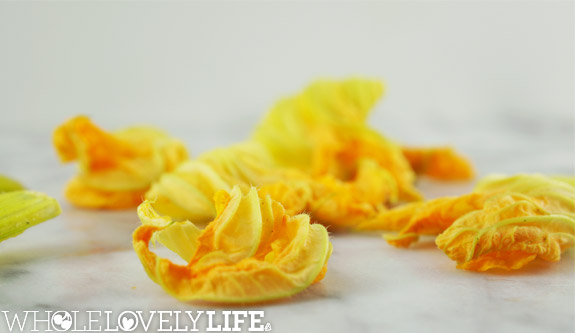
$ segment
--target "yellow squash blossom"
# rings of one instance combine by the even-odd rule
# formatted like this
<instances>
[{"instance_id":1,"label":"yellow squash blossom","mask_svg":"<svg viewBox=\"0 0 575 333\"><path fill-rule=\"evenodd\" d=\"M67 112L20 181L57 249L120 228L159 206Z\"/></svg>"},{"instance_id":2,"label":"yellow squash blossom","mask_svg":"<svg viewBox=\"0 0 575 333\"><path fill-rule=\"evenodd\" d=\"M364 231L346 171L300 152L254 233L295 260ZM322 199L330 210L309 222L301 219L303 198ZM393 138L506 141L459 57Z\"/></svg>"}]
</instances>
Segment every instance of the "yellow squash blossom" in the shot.
<instances>
[{"instance_id":1,"label":"yellow squash blossom","mask_svg":"<svg viewBox=\"0 0 575 333\"><path fill-rule=\"evenodd\" d=\"M281 100L269 112L248 141L205 153L194 160L185 162L173 172L163 175L146 194L146 199L153 200L158 211L176 218L207 222L214 218L215 212L211 199L217 190L230 190L235 184L244 189L257 185L261 192L282 203L290 214L309 213L314 221L337 228L349 228L378 217L383 212L402 201L420 200L421 196L414 187L415 173L410 163L416 164L418 172L441 178L463 178L472 176L471 168L466 161L447 148L423 150L414 150L410 156L396 143L380 134L366 124L368 114L383 92L383 85L377 81L357 79L339 81L320 80L312 84L301 93ZM454 165L450 170L446 165Z\"/></svg>"},{"instance_id":2,"label":"yellow squash blossom","mask_svg":"<svg viewBox=\"0 0 575 333\"><path fill-rule=\"evenodd\" d=\"M560 213L571 214L575 212L575 177L549 177L538 174L520 174L514 176L508 177L501 175L491 175L479 181L474 190L475 192L484 193L503 191L515 192L525 194L538 200L542 200L547 208L554 212Z\"/></svg>"},{"instance_id":3,"label":"yellow squash blossom","mask_svg":"<svg viewBox=\"0 0 575 333\"><path fill-rule=\"evenodd\" d=\"M418 239L419 235L439 235L436 240L438 247L444 250L448 256L458 262L460 268L482 271L492 268L517 269L538 256L549 261L558 261L562 251L573 245L575 238L575 187L571 179L522 174L510 177L496 176L487 177L480 181L472 193L457 197L440 198L421 203L414 203L382 213L377 220L358 225L361 230L401 229L398 235L385 237L390 244L400 247L406 247Z\"/></svg>"},{"instance_id":4,"label":"yellow squash blossom","mask_svg":"<svg viewBox=\"0 0 575 333\"><path fill-rule=\"evenodd\" d=\"M301 179L299 180L286 180L260 186L257 191L261 197L269 196L274 200L281 203L288 215L296 215L305 212L309 212L309 207L313 199L313 193L309 181Z\"/></svg>"},{"instance_id":5,"label":"yellow squash blossom","mask_svg":"<svg viewBox=\"0 0 575 333\"><path fill-rule=\"evenodd\" d=\"M330 175L337 179L344 181L351 179L357 172L357 168L360 160L370 159L376 162L378 166L390 173L393 178L401 199L410 200L419 199L420 195L413 186L415 175L403 154L400 146L391 140L383 136L365 123L369 113L383 93L383 85L377 80L350 79L341 81L320 80L313 83L300 94L280 100L269 112L254 132L253 139L265 145L275 160L282 166L299 169L315 177ZM388 197L384 201L393 203L397 198Z\"/></svg>"},{"instance_id":6,"label":"yellow squash blossom","mask_svg":"<svg viewBox=\"0 0 575 333\"><path fill-rule=\"evenodd\" d=\"M380 212L386 210L385 203L391 200L397 199L399 190L397 185L392 176L387 170L382 168L373 160L368 159L359 161L356 175L351 179L345 182L337 179L331 175L320 177L311 181L312 197L307 208L313 218L336 229L349 229L364 221L371 219Z\"/></svg>"},{"instance_id":7,"label":"yellow squash blossom","mask_svg":"<svg viewBox=\"0 0 575 333\"><path fill-rule=\"evenodd\" d=\"M40 223L60 215L60 207L57 201L53 198L41 193L33 191L16 190L15 191L0 193L0 242L8 238L17 236L29 228Z\"/></svg>"},{"instance_id":8,"label":"yellow squash blossom","mask_svg":"<svg viewBox=\"0 0 575 333\"><path fill-rule=\"evenodd\" d=\"M545 260L554 262L560 260L562 252L575 244L575 209L571 208L569 212L554 209L562 203L557 203L552 196L543 195L537 198L512 192L508 194L496 194L487 200L483 208L462 216L436 238L436 245L445 252L450 258L458 263L458 268L476 271L485 271L493 268L512 269L518 269L538 257ZM575 189L568 198L575 205Z\"/></svg>"},{"instance_id":9,"label":"yellow squash blossom","mask_svg":"<svg viewBox=\"0 0 575 333\"><path fill-rule=\"evenodd\" d=\"M369 218L379 211L385 210L384 203L388 198L397 198L397 186L391 175L384 169L378 167L374 161L366 160L360 162L357 175L347 181L342 181L330 175L314 178L295 169L287 169L278 167L266 159L266 154L257 143L246 143L206 153L195 160L185 162L174 171L163 175L146 194L146 199L153 201L158 212L180 219L188 219L198 222L207 222L215 217L215 208L210 199L219 190L230 190L235 184L245 190L256 184L261 195L269 195L284 206L290 215L294 215L305 212L310 213L314 220L335 228L346 229L365 219Z\"/></svg>"},{"instance_id":10,"label":"yellow squash blossom","mask_svg":"<svg viewBox=\"0 0 575 333\"><path fill-rule=\"evenodd\" d=\"M357 230L377 230L400 231L398 235L386 235L385 237L389 244L399 247L407 247L418 240L420 235L436 235L442 232L461 216L471 211L482 208L485 201L488 195L477 193L472 193L458 197L447 197L430 200L426 202L419 202L406 205L380 213L376 218L365 222L358 225Z\"/></svg>"},{"instance_id":11,"label":"yellow squash blossom","mask_svg":"<svg viewBox=\"0 0 575 333\"><path fill-rule=\"evenodd\" d=\"M273 300L294 295L323 278L331 251L331 246L326 228L318 224L310 224L309 215L288 216L282 206L267 196L261 198L253 187L245 195L237 185L230 192L218 191L215 196L216 218L202 230L189 221L174 221L169 217L159 215L154 208L154 203L147 201L139 206L138 214L143 224L134 233L134 247L149 276L169 293L180 300L200 300L224 303L246 303ZM157 257L148 247L151 240L158 240L186 261L187 265L178 265L167 259Z\"/></svg>"},{"instance_id":12,"label":"yellow squash blossom","mask_svg":"<svg viewBox=\"0 0 575 333\"><path fill-rule=\"evenodd\" d=\"M155 202L154 206L159 213L168 215L176 219L187 219L197 222L207 222L215 218L216 212L212 199L219 190L229 191L235 186L240 186L243 190L247 190L253 185L260 185L275 167L265 149L261 145L251 142L246 142L226 148L217 149L200 155L197 159L184 162L172 172L162 175L145 195L146 199Z\"/></svg>"},{"instance_id":13,"label":"yellow squash blossom","mask_svg":"<svg viewBox=\"0 0 575 333\"><path fill-rule=\"evenodd\" d=\"M172 170L182 161L188 157L185 147L181 142L154 128L148 127L134 127L111 133L105 131L97 127L86 116L78 116L67 121L56 129L53 136L53 142L58 155L63 162L78 161L80 168L79 174L71 180L66 189L66 198L78 206L92 208L123 208L137 206L150 186L161 174Z\"/></svg>"},{"instance_id":14,"label":"yellow squash blossom","mask_svg":"<svg viewBox=\"0 0 575 333\"><path fill-rule=\"evenodd\" d=\"M564 181L540 175L532 175L523 174L510 177L496 176L487 177L479 182L472 193L456 197L449 197L439 198L423 202L413 203L383 212L374 219L360 224L356 229L363 230L380 230L399 231L398 235L385 235L386 240L391 244L400 247L407 247L417 240L420 235L436 235L442 232L452 225L457 219L466 214L483 208L487 200L501 193L515 193L529 196L538 200L542 200L558 207L553 207L553 211L570 213L573 209L573 203L572 199L574 186Z\"/></svg>"}]
</instances>

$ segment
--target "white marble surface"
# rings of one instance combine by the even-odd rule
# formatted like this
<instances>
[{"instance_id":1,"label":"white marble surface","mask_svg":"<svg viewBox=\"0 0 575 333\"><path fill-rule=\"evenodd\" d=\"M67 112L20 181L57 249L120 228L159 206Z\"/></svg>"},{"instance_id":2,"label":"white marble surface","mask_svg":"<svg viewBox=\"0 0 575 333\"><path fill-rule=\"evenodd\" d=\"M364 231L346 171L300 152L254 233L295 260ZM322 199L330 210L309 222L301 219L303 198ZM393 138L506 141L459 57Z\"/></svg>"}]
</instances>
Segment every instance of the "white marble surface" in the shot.
<instances>
[{"instance_id":1,"label":"white marble surface","mask_svg":"<svg viewBox=\"0 0 575 333\"><path fill-rule=\"evenodd\" d=\"M193 154L243 139L267 107L280 95L295 92L313 77L361 73L386 79L389 88L386 98L377 108L370 123L395 139L412 144L453 144L473 160L480 176L493 172L516 173L520 172L575 173L573 75L572 3L469 3L435 2L400 4L250 4L106 3L39 3L0 3L0 173L12 175L30 187L56 196L62 204L63 215L0 244L0 310L192 310L213 308L209 305L180 303L147 278L131 246L131 232L139 224L135 212L86 211L69 206L61 195L65 182L74 172L74 167L59 165L50 145L51 130L67 117L85 112L110 129L138 123L155 123L186 142ZM573 332L575 328L574 253L570 250L559 263L534 262L521 271L478 274L462 271L429 241L404 251L390 247L377 235L334 234L334 251L325 280L299 295L278 303L249 307L263 310L274 332L399 332L422 331L445 332ZM419 185L428 196L465 193L473 184L441 184L423 180Z\"/></svg>"},{"instance_id":2,"label":"white marble surface","mask_svg":"<svg viewBox=\"0 0 575 333\"><path fill-rule=\"evenodd\" d=\"M518 272L493 272L481 274L457 270L452 262L428 240L408 250L401 250L388 246L378 235L362 235L332 234L334 249L326 279L297 296L274 304L251 306L247 309L265 310L265 320L271 323L274 332L383 332L433 331L454 332L468 331L511 332L571 332L574 327L574 251L569 251L559 263L535 262ZM131 247L131 232L139 224L134 212L95 212L76 209L62 201L63 216L27 231L19 237L0 243L0 309L13 311L30 310L110 310L117 314L126 310L225 310L233 307L178 302L148 279ZM54 178L51 192L57 195L61 182Z\"/></svg>"}]
</instances>

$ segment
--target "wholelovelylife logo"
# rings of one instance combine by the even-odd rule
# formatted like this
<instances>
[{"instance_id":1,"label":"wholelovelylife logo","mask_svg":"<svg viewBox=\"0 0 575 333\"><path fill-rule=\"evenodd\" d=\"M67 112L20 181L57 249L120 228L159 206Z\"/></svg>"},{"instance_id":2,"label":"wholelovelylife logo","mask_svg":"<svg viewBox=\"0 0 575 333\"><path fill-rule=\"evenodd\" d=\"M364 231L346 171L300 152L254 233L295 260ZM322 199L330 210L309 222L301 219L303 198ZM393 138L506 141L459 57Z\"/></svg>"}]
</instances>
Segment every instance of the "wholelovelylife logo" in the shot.
<instances>
[{"instance_id":1,"label":"wholelovelylife logo","mask_svg":"<svg viewBox=\"0 0 575 333\"><path fill-rule=\"evenodd\" d=\"M130 332L134 331L143 332L195 332L199 331L216 332L229 332L234 331L255 332L272 331L271 323L262 321L265 315L264 311L245 311L239 310L223 311L123 311L116 315L113 311L37 311L33 310L15 312L2 310L4 321L0 320L0 331L4 332L4 327L9 332Z\"/></svg>"}]
</instances>

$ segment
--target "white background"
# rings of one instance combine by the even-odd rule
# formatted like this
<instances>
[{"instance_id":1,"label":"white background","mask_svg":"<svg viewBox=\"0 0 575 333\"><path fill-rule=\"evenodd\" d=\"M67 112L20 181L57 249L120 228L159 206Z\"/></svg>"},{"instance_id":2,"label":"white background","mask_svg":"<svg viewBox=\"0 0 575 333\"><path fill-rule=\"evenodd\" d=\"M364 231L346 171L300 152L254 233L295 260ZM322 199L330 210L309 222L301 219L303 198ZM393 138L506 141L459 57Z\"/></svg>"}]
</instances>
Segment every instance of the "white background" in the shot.
<instances>
[{"instance_id":1,"label":"white background","mask_svg":"<svg viewBox=\"0 0 575 333\"><path fill-rule=\"evenodd\" d=\"M56 196L63 205L63 215L0 245L0 309L51 309L94 310L205 309L203 305L179 304L146 277L130 245L130 232L139 224L133 212L94 212L71 208L60 195L65 182L74 172L74 166L60 167L50 143L51 132L57 125L75 114L86 114L103 127L113 129L143 123L159 126L186 142L194 154L245 139L265 111L280 97L296 93L317 77L343 78L352 75L381 78L387 85L386 95L374 112L370 123L392 138L413 145L452 144L474 161L479 175L495 172L575 173L574 58L574 2L462 2L440 1L379 3L372 2L272 3L260 2L206 3L128 2L0 2L0 173L12 175L30 187ZM488 274L464 273L430 243L408 250L395 250L378 237L351 235L333 235L334 251L325 281L295 299L263 308L275 331L390 332L417 330L444 331L476 331L568 332L574 330L573 250L559 264L536 263L520 272ZM419 184L429 196L465 192L472 184L440 184L425 182Z\"/></svg>"},{"instance_id":2,"label":"white background","mask_svg":"<svg viewBox=\"0 0 575 333\"><path fill-rule=\"evenodd\" d=\"M412 144L454 144L472 156L482 148L474 143L481 141L492 159L510 159L509 163L492 164L479 160L481 171L545 171L564 172L573 171L574 135L574 11L572 2L460 2L442 1L377 3L373 2L323 3L275 3L255 2L209 3L157 2L137 3L129 2L90 2L0 3L0 129L7 131L41 130L46 133L69 116L85 113L107 128L117 128L138 123L156 124L186 141L194 154L246 138L257 120L279 97L296 93L312 80L319 77L341 78L352 75L380 78L387 84L387 94L374 112L371 123L393 138ZM493 137L514 130L522 143L514 146ZM524 154L543 154L536 164L523 164Z\"/></svg>"}]
</instances>

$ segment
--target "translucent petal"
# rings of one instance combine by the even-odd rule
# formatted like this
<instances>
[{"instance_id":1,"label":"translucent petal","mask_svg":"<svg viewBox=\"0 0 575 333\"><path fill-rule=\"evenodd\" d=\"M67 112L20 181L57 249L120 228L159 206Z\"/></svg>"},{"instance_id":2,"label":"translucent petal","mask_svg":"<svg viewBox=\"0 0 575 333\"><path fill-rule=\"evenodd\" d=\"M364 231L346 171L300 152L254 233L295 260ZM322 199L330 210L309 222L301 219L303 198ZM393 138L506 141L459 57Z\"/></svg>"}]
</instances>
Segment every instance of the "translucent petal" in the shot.
<instances>
[{"instance_id":1,"label":"translucent petal","mask_svg":"<svg viewBox=\"0 0 575 333\"><path fill-rule=\"evenodd\" d=\"M188 265L177 265L166 259L159 258L148 249L148 244L156 234L186 225L192 222L173 222L167 217L160 217L148 201L140 206L139 215L144 224L134 232L134 247L150 277L172 295L182 300L201 300L228 303L245 303L269 300L286 297L299 292L323 277L331 248L326 228L317 224L310 224L308 215L287 216L281 205L267 197L260 198L254 187L244 195L239 187L234 187L230 193L218 192L214 198L217 216L204 230L190 229L185 232L189 245L182 238L168 243L168 247L181 255Z\"/></svg>"},{"instance_id":2,"label":"translucent petal","mask_svg":"<svg viewBox=\"0 0 575 333\"><path fill-rule=\"evenodd\" d=\"M122 130L115 133L109 133L95 126L87 117L79 116L67 121L56 129L53 136L53 142L60 159L64 162L78 161L80 168L79 174L70 182L66 191L66 198L78 206L94 208L124 208L138 205L141 201L144 193L150 186L162 173L173 170L179 163L187 158L187 153L182 143L156 129L148 127L135 127Z\"/></svg>"},{"instance_id":3,"label":"translucent petal","mask_svg":"<svg viewBox=\"0 0 575 333\"><path fill-rule=\"evenodd\" d=\"M572 214L575 210L575 200L573 200L575 189L573 182L574 177L549 177L539 174L521 174L509 177L502 175L492 175L484 178L477 184L474 190L476 192L486 192L509 191L524 194L537 199L545 201L545 205L551 210L568 214Z\"/></svg>"},{"instance_id":4,"label":"translucent petal","mask_svg":"<svg viewBox=\"0 0 575 333\"><path fill-rule=\"evenodd\" d=\"M562 214L547 210L542 203L528 196L515 194L497 194L488 200L483 208L461 217L436 238L436 243L450 258L458 263L458 268L477 271L483 271L494 268L513 269L518 269L538 257L548 261L558 261L565 249L574 245L575 241L575 218Z\"/></svg>"},{"instance_id":5,"label":"translucent petal","mask_svg":"<svg viewBox=\"0 0 575 333\"><path fill-rule=\"evenodd\" d=\"M436 235L442 232L461 216L478 209L482 208L486 197L485 195L472 193L458 197L450 197L434 199L421 204L398 208L399 212L390 211L382 213L377 219L385 225L395 226L401 224L392 219L403 218L409 214L410 216L400 231L398 235L386 235L385 237L389 244L399 247L406 247L417 241L419 235Z\"/></svg>"},{"instance_id":6,"label":"translucent petal","mask_svg":"<svg viewBox=\"0 0 575 333\"><path fill-rule=\"evenodd\" d=\"M472 193L456 197L448 197L435 199L422 203L414 203L389 210L385 210L378 214L375 218L367 220L357 226L357 230L386 230L395 231L399 230L399 234L391 234L385 235L385 239L392 245L399 247L407 247L418 240L420 235L437 235L449 228L456 220L474 212L482 210L487 201L504 194L511 194L516 197L520 196L532 201L554 214L562 214L575 219L575 188L569 182L537 174L533 175L523 174L509 177L495 175L486 177L480 181Z\"/></svg>"},{"instance_id":7,"label":"translucent petal","mask_svg":"<svg viewBox=\"0 0 575 333\"><path fill-rule=\"evenodd\" d=\"M388 172L395 180L400 199L413 200L421 198L413 186L414 174L399 145L381 135L366 124L367 116L383 92L383 85L378 81L358 79L339 81L321 80L313 83L300 94L280 100L270 111L254 132L253 138L267 147L276 162L283 167L297 168L313 176L320 176L330 175L337 179L345 181L356 175L359 161L365 159L371 159Z\"/></svg>"}]
</instances>

